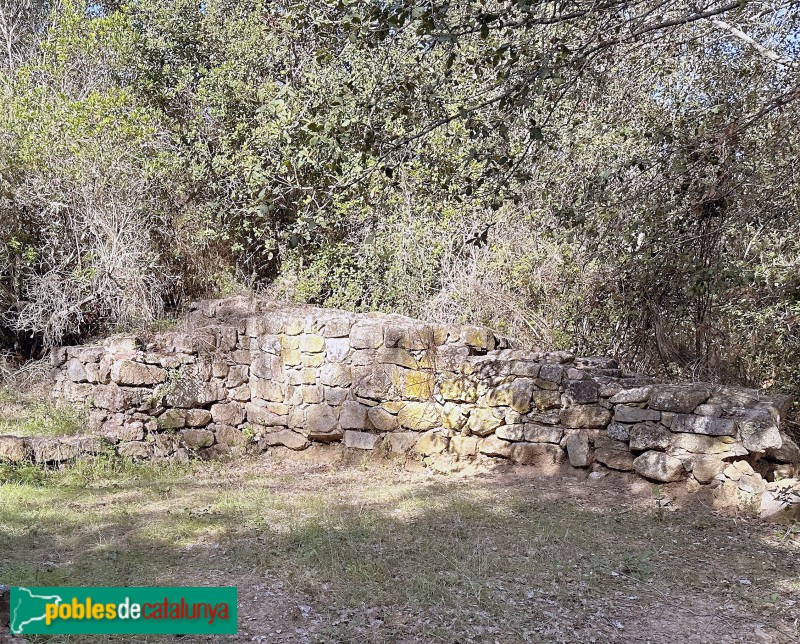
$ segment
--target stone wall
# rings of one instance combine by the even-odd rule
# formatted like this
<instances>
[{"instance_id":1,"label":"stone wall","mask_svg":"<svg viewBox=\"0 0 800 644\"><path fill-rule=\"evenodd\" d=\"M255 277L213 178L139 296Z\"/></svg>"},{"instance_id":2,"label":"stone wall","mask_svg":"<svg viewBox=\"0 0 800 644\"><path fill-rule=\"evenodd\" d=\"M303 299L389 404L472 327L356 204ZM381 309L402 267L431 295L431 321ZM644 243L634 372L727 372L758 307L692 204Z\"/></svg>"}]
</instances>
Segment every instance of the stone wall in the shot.
<instances>
[{"instance_id":1,"label":"stone wall","mask_svg":"<svg viewBox=\"0 0 800 644\"><path fill-rule=\"evenodd\" d=\"M612 359L516 350L511 340L482 327L433 325L396 315L361 314L307 308L281 309L266 303L237 299L199 302L188 316L185 330L157 334L146 343L134 337L114 337L97 346L65 347L53 351L54 397L88 409L89 435L64 439L0 439L0 459L51 462L109 448L134 459L218 458L274 449L303 450L313 444L341 443L347 448L410 455L440 469L466 461L508 461L547 470L559 466L630 471L657 482L689 481L718 488L719 494L740 505L800 501L800 489L777 480L796 477L800 451L781 427L792 400L786 396L766 396L754 390L697 383L682 385L657 383L647 376L623 373Z\"/></svg>"}]
</instances>

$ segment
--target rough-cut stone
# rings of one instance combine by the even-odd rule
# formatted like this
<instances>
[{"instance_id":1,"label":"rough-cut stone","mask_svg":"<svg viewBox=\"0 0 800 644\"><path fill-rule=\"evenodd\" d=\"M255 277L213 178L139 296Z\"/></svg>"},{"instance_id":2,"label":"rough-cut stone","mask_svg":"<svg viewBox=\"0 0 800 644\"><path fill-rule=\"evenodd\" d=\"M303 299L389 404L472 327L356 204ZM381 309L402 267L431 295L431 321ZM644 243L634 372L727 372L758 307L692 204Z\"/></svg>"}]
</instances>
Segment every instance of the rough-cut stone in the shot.
<instances>
[{"instance_id":1,"label":"rough-cut stone","mask_svg":"<svg viewBox=\"0 0 800 644\"><path fill-rule=\"evenodd\" d=\"M167 378L167 371L161 368L153 365L148 365L126 360L120 360L113 364L111 370L111 380L120 385L141 386L150 386L165 382Z\"/></svg>"},{"instance_id":2,"label":"rough-cut stone","mask_svg":"<svg viewBox=\"0 0 800 644\"><path fill-rule=\"evenodd\" d=\"M634 469L633 464L634 457L629 450L626 443L612 439L606 436L598 436L595 440L594 460L612 469L624 471L630 471Z\"/></svg>"},{"instance_id":3,"label":"rough-cut stone","mask_svg":"<svg viewBox=\"0 0 800 644\"><path fill-rule=\"evenodd\" d=\"M344 436L344 431L340 428L336 427L327 431L318 431L312 428L306 428L304 432L307 438L311 441L325 443L331 443L341 441Z\"/></svg>"},{"instance_id":4,"label":"rough-cut stone","mask_svg":"<svg viewBox=\"0 0 800 644\"><path fill-rule=\"evenodd\" d=\"M151 454L150 446L145 442L136 441L124 443L118 446L117 451L120 457L124 458L128 458L132 460L147 460Z\"/></svg>"},{"instance_id":5,"label":"rough-cut stone","mask_svg":"<svg viewBox=\"0 0 800 644\"><path fill-rule=\"evenodd\" d=\"M415 432L394 432L386 435L387 444L390 452L400 454L405 454L413 448L419 438L419 434Z\"/></svg>"},{"instance_id":6,"label":"rough-cut stone","mask_svg":"<svg viewBox=\"0 0 800 644\"><path fill-rule=\"evenodd\" d=\"M599 395L599 384L593 380L584 379L580 380L571 380L567 388L567 393L571 398L574 403L583 404L594 403L598 401Z\"/></svg>"},{"instance_id":7,"label":"rough-cut stone","mask_svg":"<svg viewBox=\"0 0 800 644\"><path fill-rule=\"evenodd\" d=\"M545 443L559 443L563 437L564 431L562 427L549 426L532 423L524 423L524 440L528 442Z\"/></svg>"},{"instance_id":8,"label":"rough-cut stone","mask_svg":"<svg viewBox=\"0 0 800 644\"><path fill-rule=\"evenodd\" d=\"M635 471L642 476L654 480L664 482L671 482L680 480L685 477L685 472L682 461L663 452L653 451L648 451L634 459L633 464Z\"/></svg>"},{"instance_id":9,"label":"rough-cut stone","mask_svg":"<svg viewBox=\"0 0 800 644\"><path fill-rule=\"evenodd\" d=\"M482 439L479 443L479 448L480 453L489 456L505 458L510 458L512 451L512 443L503 440L494 435L492 435Z\"/></svg>"},{"instance_id":10,"label":"rough-cut stone","mask_svg":"<svg viewBox=\"0 0 800 644\"><path fill-rule=\"evenodd\" d=\"M317 433L328 433L338 426L338 421L335 408L324 404L312 405L307 408L305 415L305 426L308 430L312 430Z\"/></svg>"},{"instance_id":11,"label":"rough-cut stone","mask_svg":"<svg viewBox=\"0 0 800 644\"><path fill-rule=\"evenodd\" d=\"M624 441L628 441L630 437L630 425L625 425L613 422L608 425L607 432L608 436L616 440Z\"/></svg>"},{"instance_id":12,"label":"rough-cut stone","mask_svg":"<svg viewBox=\"0 0 800 644\"><path fill-rule=\"evenodd\" d=\"M648 401L648 406L653 409L686 414L692 413L696 407L706 401L711 393L709 389L698 385L655 385Z\"/></svg>"},{"instance_id":13,"label":"rough-cut stone","mask_svg":"<svg viewBox=\"0 0 800 644\"><path fill-rule=\"evenodd\" d=\"M378 324L355 324L350 331L350 344L355 349L364 349L377 348L383 345L384 335L383 327Z\"/></svg>"},{"instance_id":14,"label":"rough-cut stone","mask_svg":"<svg viewBox=\"0 0 800 644\"><path fill-rule=\"evenodd\" d=\"M442 426L446 429L456 431L460 431L467 424L468 415L463 406L450 402L446 402L439 410Z\"/></svg>"},{"instance_id":15,"label":"rough-cut stone","mask_svg":"<svg viewBox=\"0 0 800 644\"><path fill-rule=\"evenodd\" d=\"M308 334L300 336L299 348L302 352L311 353L320 353L324 351L326 346L324 338L317 335Z\"/></svg>"},{"instance_id":16,"label":"rough-cut stone","mask_svg":"<svg viewBox=\"0 0 800 644\"><path fill-rule=\"evenodd\" d=\"M592 461L592 453L587 434L584 432L575 432L567 436L565 446L570 464L574 467L586 467L590 465Z\"/></svg>"},{"instance_id":17,"label":"rough-cut stone","mask_svg":"<svg viewBox=\"0 0 800 644\"><path fill-rule=\"evenodd\" d=\"M319 372L319 379L320 383L328 387L349 387L353 381L353 377L351 369L349 365L334 363L322 365L322 367Z\"/></svg>"},{"instance_id":18,"label":"rough-cut stone","mask_svg":"<svg viewBox=\"0 0 800 644\"><path fill-rule=\"evenodd\" d=\"M257 378L261 378L269 380L279 380L283 374L281 362L281 357L267 354L262 354L255 359L250 366L250 376Z\"/></svg>"},{"instance_id":19,"label":"rough-cut stone","mask_svg":"<svg viewBox=\"0 0 800 644\"><path fill-rule=\"evenodd\" d=\"M356 429L360 430L371 429L371 424L368 419L368 413L371 408L356 401L345 401L342 405L339 417L339 424L344 429Z\"/></svg>"},{"instance_id":20,"label":"rough-cut stone","mask_svg":"<svg viewBox=\"0 0 800 644\"><path fill-rule=\"evenodd\" d=\"M65 372L67 377L70 381L78 383L85 382L88 380L86 369L82 362L73 358L67 362Z\"/></svg>"},{"instance_id":21,"label":"rough-cut stone","mask_svg":"<svg viewBox=\"0 0 800 644\"><path fill-rule=\"evenodd\" d=\"M471 411L466 426L470 433L480 436L487 436L504 423L504 417L501 410L477 408Z\"/></svg>"},{"instance_id":22,"label":"rough-cut stone","mask_svg":"<svg viewBox=\"0 0 800 644\"><path fill-rule=\"evenodd\" d=\"M142 390L118 387L116 384L95 386L92 393L92 402L95 407L108 410L114 412L120 412L137 407L141 404L146 393Z\"/></svg>"},{"instance_id":23,"label":"rough-cut stone","mask_svg":"<svg viewBox=\"0 0 800 644\"><path fill-rule=\"evenodd\" d=\"M460 458L464 458L476 455L478 451L479 442L479 438L474 436L455 436L450 439L450 451L455 454Z\"/></svg>"},{"instance_id":24,"label":"rough-cut stone","mask_svg":"<svg viewBox=\"0 0 800 644\"><path fill-rule=\"evenodd\" d=\"M738 419L738 424L743 446L751 452L763 452L768 449L782 447L783 442L777 422L769 410L757 409L759 410L744 410Z\"/></svg>"},{"instance_id":25,"label":"rough-cut stone","mask_svg":"<svg viewBox=\"0 0 800 644\"><path fill-rule=\"evenodd\" d=\"M715 404L708 404L701 404L694 410L694 414L701 416L715 417L716 418L723 416L723 410L721 405Z\"/></svg>"},{"instance_id":26,"label":"rough-cut stone","mask_svg":"<svg viewBox=\"0 0 800 644\"><path fill-rule=\"evenodd\" d=\"M434 430L429 430L421 435L414 447L414 451L423 456L427 456L441 453L447 450L449 442L449 438Z\"/></svg>"},{"instance_id":27,"label":"rough-cut stone","mask_svg":"<svg viewBox=\"0 0 800 644\"><path fill-rule=\"evenodd\" d=\"M13 436L0 436L0 462L15 463L20 463L24 461L29 457L26 449L24 440L22 438Z\"/></svg>"},{"instance_id":28,"label":"rough-cut stone","mask_svg":"<svg viewBox=\"0 0 800 644\"><path fill-rule=\"evenodd\" d=\"M350 344L349 339L345 337L346 338L332 338L326 339L325 344L326 348L325 353L325 357L328 362L340 363L346 360L350 351Z\"/></svg>"},{"instance_id":29,"label":"rough-cut stone","mask_svg":"<svg viewBox=\"0 0 800 644\"><path fill-rule=\"evenodd\" d=\"M782 446L778 448L770 448L766 450L766 456L770 459L782 463L800 463L800 448L795 441L785 434L782 434Z\"/></svg>"},{"instance_id":30,"label":"rough-cut stone","mask_svg":"<svg viewBox=\"0 0 800 644\"><path fill-rule=\"evenodd\" d=\"M504 425L497 428L495 434L497 437L507 441L525 441L525 434L524 425L520 423L521 424Z\"/></svg>"},{"instance_id":31,"label":"rough-cut stone","mask_svg":"<svg viewBox=\"0 0 800 644\"><path fill-rule=\"evenodd\" d=\"M379 445L381 437L379 434L349 430L344 432L344 445L348 448L366 450L374 450Z\"/></svg>"},{"instance_id":32,"label":"rough-cut stone","mask_svg":"<svg viewBox=\"0 0 800 644\"><path fill-rule=\"evenodd\" d=\"M210 446L215 442L214 433L208 430L200 429L185 429L180 432L181 440L186 447L193 449L197 449Z\"/></svg>"},{"instance_id":33,"label":"rough-cut stone","mask_svg":"<svg viewBox=\"0 0 800 644\"><path fill-rule=\"evenodd\" d=\"M569 428L593 428L604 427L610 419L611 415L610 411L602 407L595 405L575 405L575 406L562 410L560 414L561 424Z\"/></svg>"},{"instance_id":34,"label":"rough-cut stone","mask_svg":"<svg viewBox=\"0 0 800 644\"><path fill-rule=\"evenodd\" d=\"M511 455L511 460L520 464L538 467L557 465L561 464L565 459L566 453L557 445L546 443L531 443L524 442L513 444Z\"/></svg>"},{"instance_id":35,"label":"rough-cut stone","mask_svg":"<svg viewBox=\"0 0 800 644\"><path fill-rule=\"evenodd\" d=\"M662 414L658 411L625 405L619 405L615 407L614 416L614 420L618 422L636 423L648 421L659 421Z\"/></svg>"},{"instance_id":36,"label":"rough-cut stone","mask_svg":"<svg viewBox=\"0 0 800 644\"><path fill-rule=\"evenodd\" d=\"M399 428L399 423L396 416L380 406L377 406L368 408L367 415L369 421L377 430L385 432L393 432Z\"/></svg>"},{"instance_id":37,"label":"rough-cut stone","mask_svg":"<svg viewBox=\"0 0 800 644\"><path fill-rule=\"evenodd\" d=\"M489 407L508 406L520 413L527 413L531 407L531 399L534 389L534 381L524 378L517 378L511 382L500 385L492 389L485 395L484 400Z\"/></svg>"},{"instance_id":38,"label":"rough-cut stone","mask_svg":"<svg viewBox=\"0 0 800 644\"><path fill-rule=\"evenodd\" d=\"M240 403L227 403L225 404L216 404L212 405L210 413L214 422L223 425L235 426L244 422L245 418L245 409Z\"/></svg>"},{"instance_id":39,"label":"rough-cut stone","mask_svg":"<svg viewBox=\"0 0 800 644\"><path fill-rule=\"evenodd\" d=\"M651 386L645 386L622 390L610 397L609 402L613 404L626 404L647 402L651 394L652 388Z\"/></svg>"},{"instance_id":40,"label":"rough-cut stone","mask_svg":"<svg viewBox=\"0 0 800 644\"><path fill-rule=\"evenodd\" d=\"M299 451L307 448L310 444L306 437L299 433L287 429L266 434L260 443L263 446L284 446L292 450Z\"/></svg>"},{"instance_id":41,"label":"rough-cut stone","mask_svg":"<svg viewBox=\"0 0 800 644\"><path fill-rule=\"evenodd\" d=\"M532 404L535 409L542 411L561 408L561 394L556 390L538 390L533 392L531 399Z\"/></svg>"},{"instance_id":42,"label":"rough-cut stone","mask_svg":"<svg viewBox=\"0 0 800 644\"><path fill-rule=\"evenodd\" d=\"M143 440L145 435L144 426L141 421L125 421L125 417L121 415L117 415L118 417L113 418L103 423L101 430L102 434L109 442L116 443L121 441L126 442Z\"/></svg>"},{"instance_id":43,"label":"rough-cut stone","mask_svg":"<svg viewBox=\"0 0 800 644\"><path fill-rule=\"evenodd\" d=\"M401 427L418 431L423 431L437 427L440 423L439 416L433 403L411 402L407 402L400 410L397 415L397 421Z\"/></svg>"},{"instance_id":44,"label":"rough-cut stone","mask_svg":"<svg viewBox=\"0 0 800 644\"><path fill-rule=\"evenodd\" d=\"M748 452L741 444L731 437L716 437L704 435L681 433L673 435L672 444L669 451L675 454L685 453L696 454L715 454L723 458L727 458L746 455Z\"/></svg>"},{"instance_id":45,"label":"rough-cut stone","mask_svg":"<svg viewBox=\"0 0 800 644\"><path fill-rule=\"evenodd\" d=\"M728 419L688 414L677 413L674 417L670 426L672 432L679 432L701 434L716 436L733 436L736 432L736 424L732 419Z\"/></svg>"},{"instance_id":46,"label":"rough-cut stone","mask_svg":"<svg viewBox=\"0 0 800 644\"><path fill-rule=\"evenodd\" d=\"M248 402L245 407L247 420L252 423L264 426L277 426L288 427L288 416L273 413L267 409L252 402Z\"/></svg>"},{"instance_id":47,"label":"rough-cut stone","mask_svg":"<svg viewBox=\"0 0 800 644\"><path fill-rule=\"evenodd\" d=\"M234 427L223 425L217 425L215 428L216 442L220 444L232 447L242 446L246 445L248 441L243 431Z\"/></svg>"},{"instance_id":48,"label":"rough-cut stone","mask_svg":"<svg viewBox=\"0 0 800 644\"><path fill-rule=\"evenodd\" d=\"M711 455L695 455L690 457L691 471L694 478L701 483L709 483L723 471L727 464L719 457Z\"/></svg>"},{"instance_id":49,"label":"rough-cut stone","mask_svg":"<svg viewBox=\"0 0 800 644\"><path fill-rule=\"evenodd\" d=\"M634 424L629 431L629 446L631 450L643 451L648 450L665 450L670 447L672 439L672 433L662 425L650 422Z\"/></svg>"}]
</instances>

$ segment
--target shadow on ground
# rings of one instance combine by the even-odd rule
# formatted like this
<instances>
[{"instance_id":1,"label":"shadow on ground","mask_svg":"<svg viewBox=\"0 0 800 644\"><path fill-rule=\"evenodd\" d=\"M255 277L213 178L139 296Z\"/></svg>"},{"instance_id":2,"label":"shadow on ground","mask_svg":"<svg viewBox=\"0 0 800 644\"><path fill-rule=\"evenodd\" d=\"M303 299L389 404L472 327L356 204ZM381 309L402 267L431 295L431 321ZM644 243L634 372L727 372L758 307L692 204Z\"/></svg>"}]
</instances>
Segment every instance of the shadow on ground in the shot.
<instances>
[{"instance_id":1,"label":"shadow on ground","mask_svg":"<svg viewBox=\"0 0 800 644\"><path fill-rule=\"evenodd\" d=\"M48 480L0 485L0 583L19 585L236 585L239 589L240 635L213 641L284 642L708 642L790 642L800 640L800 545L796 526L777 526L713 513L707 508L664 509L660 491L617 476L593 484L570 478L535 478L530 471L467 478L437 477L371 464L361 468L272 466L256 461L238 465L199 465L189 470L156 470L139 479L124 475L78 481L58 472ZM71 637L58 642L132 642L130 638ZM204 642L213 638L165 636L134 641ZM30 642L56 641L39 635Z\"/></svg>"}]
</instances>

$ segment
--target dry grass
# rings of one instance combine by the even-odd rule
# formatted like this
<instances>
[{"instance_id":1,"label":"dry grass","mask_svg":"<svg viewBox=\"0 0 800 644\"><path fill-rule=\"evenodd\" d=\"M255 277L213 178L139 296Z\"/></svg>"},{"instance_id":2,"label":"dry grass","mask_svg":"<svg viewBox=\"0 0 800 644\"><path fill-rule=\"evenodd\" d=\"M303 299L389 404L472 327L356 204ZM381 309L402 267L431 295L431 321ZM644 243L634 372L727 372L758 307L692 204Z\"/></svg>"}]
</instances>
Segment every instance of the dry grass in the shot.
<instances>
[{"instance_id":1,"label":"dry grass","mask_svg":"<svg viewBox=\"0 0 800 644\"><path fill-rule=\"evenodd\" d=\"M660 510L662 492L620 476L596 482L536 478L526 472L465 477L441 477L366 461L359 467L278 462L274 458L235 465L198 465L187 468L140 468L100 459L57 472L6 469L0 493L0 583L42 585L236 585L239 589L239 636L215 639L246 642L669 642L798 641L800 606L800 529L711 514L708 508ZM142 638L136 641L212 641L195 637ZM120 641L124 639L71 637L58 642ZM35 636L31 642L55 641Z\"/></svg>"}]
</instances>

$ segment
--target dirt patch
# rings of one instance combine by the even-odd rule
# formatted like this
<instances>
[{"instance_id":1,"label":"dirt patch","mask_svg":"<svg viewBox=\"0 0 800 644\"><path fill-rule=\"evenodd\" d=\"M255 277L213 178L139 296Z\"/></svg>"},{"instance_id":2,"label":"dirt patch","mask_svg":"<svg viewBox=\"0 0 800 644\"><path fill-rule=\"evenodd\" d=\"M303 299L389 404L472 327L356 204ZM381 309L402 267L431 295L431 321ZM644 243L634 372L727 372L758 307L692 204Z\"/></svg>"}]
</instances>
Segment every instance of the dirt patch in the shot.
<instances>
[{"instance_id":1,"label":"dirt patch","mask_svg":"<svg viewBox=\"0 0 800 644\"><path fill-rule=\"evenodd\" d=\"M269 458L238 464L209 464L180 469L67 470L29 484L7 483L0 488L0 583L26 584L235 585L239 590L239 635L225 638L169 637L123 641L372 642L788 642L800 641L800 526L771 524L715 512L697 495L675 496L676 487L659 487L622 474L583 480L573 475L543 478L528 470L439 475L366 460L312 465L301 458Z\"/></svg>"}]
</instances>

